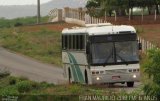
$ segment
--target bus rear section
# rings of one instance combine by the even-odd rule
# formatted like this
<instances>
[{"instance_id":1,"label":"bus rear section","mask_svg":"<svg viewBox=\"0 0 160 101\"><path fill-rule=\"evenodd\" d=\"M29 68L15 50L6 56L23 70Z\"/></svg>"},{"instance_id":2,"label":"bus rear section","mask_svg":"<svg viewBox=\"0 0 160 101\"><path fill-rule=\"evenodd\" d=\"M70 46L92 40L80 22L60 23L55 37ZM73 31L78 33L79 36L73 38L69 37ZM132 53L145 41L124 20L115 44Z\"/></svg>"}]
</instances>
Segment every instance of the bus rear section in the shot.
<instances>
[{"instance_id":1,"label":"bus rear section","mask_svg":"<svg viewBox=\"0 0 160 101\"><path fill-rule=\"evenodd\" d=\"M74 28L72 29L67 29L63 30L62 35L62 60L64 72L64 76L68 81L70 83L75 83L88 84L92 84L91 79L91 74L87 60L86 53L86 47L87 35L86 28Z\"/></svg>"}]
</instances>

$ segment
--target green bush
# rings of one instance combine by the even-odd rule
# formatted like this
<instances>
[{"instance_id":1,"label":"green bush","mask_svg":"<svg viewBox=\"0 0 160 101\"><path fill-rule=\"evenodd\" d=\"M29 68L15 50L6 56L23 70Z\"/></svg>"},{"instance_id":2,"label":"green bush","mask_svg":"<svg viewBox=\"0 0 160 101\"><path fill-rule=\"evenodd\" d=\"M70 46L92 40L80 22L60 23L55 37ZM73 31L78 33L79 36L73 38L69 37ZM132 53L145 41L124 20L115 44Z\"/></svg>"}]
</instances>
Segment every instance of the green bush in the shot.
<instances>
[{"instance_id":1,"label":"green bush","mask_svg":"<svg viewBox=\"0 0 160 101\"><path fill-rule=\"evenodd\" d=\"M29 81L22 81L16 84L17 88L20 93L24 93L30 91L32 88L31 82Z\"/></svg>"},{"instance_id":2,"label":"green bush","mask_svg":"<svg viewBox=\"0 0 160 101\"><path fill-rule=\"evenodd\" d=\"M55 84L50 84L46 82L41 82L40 85L42 88L53 87L54 85Z\"/></svg>"},{"instance_id":3,"label":"green bush","mask_svg":"<svg viewBox=\"0 0 160 101\"><path fill-rule=\"evenodd\" d=\"M25 81L30 80L26 77L22 76L20 77L19 78L20 81Z\"/></svg>"},{"instance_id":4,"label":"green bush","mask_svg":"<svg viewBox=\"0 0 160 101\"><path fill-rule=\"evenodd\" d=\"M33 89L39 89L40 88L40 84L36 82L31 82L31 85Z\"/></svg>"},{"instance_id":5,"label":"green bush","mask_svg":"<svg viewBox=\"0 0 160 101\"><path fill-rule=\"evenodd\" d=\"M14 77L9 77L9 84L11 85L15 85L17 83L17 79Z\"/></svg>"},{"instance_id":6,"label":"green bush","mask_svg":"<svg viewBox=\"0 0 160 101\"><path fill-rule=\"evenodd\" d=\"M160 76L160 49L153 49L148 51L145 63L143 64L144 72L145 74L146 72L147 78L146 82L145 80L145 85L143 89L144 89L144 93L147 95L157 96L157 98L160 98L160 78L159 80Z\"/></svg>"},{"instance_id":7,"label":"green bush","mask_svg":"<svg viewBox=\"0 0 160 101\"><path fill-rule=\"evenodd\" d=\"M19 93L16 87L14 86L10 86L0 89L0 95L18 95Z\"/></svg>"},{"instance_id":8,"label":"green bush","mask_svg":"<svg viewBox=\"0 0 160 101\"><path fill-rule=\"evenodd\" d=\"M81 85L76 84L74 85L73 85L69 87L71 94L79 94L83 92L83 89Z\"/></svg>"},{"instance_id":9,"label":"green bush","mask_svg":"<svg viewBox=\"0 0 160 101\"><path fill-rule=\"evenodd\" d=\"M14 24L14 27L22 26L23 24L19 22L18 22Z\"/></svg>"}]
</instances>

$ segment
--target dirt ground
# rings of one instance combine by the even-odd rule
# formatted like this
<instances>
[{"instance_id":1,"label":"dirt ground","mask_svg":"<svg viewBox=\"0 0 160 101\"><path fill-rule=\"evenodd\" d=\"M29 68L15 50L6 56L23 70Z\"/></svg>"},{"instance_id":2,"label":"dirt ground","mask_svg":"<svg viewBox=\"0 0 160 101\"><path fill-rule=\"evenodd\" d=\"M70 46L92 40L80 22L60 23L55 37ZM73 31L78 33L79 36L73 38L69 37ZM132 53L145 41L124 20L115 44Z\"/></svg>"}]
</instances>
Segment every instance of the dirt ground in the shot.
<instances>
[{"instance_id":1,"label":"dirt ground","mask_svg":"<svg viewBox=\"0 0 160 101\"><path fill-rule=\"evenodd\" d=\"M140 36L146 40L151 42L159 46L160 46L160 24L148 24L146 25L135 25L136 28L138 33L139 33Z\"/></svg>"},{"instance_id":2,"label":"dirt ground","mask_svg":"<svg viewBox=\"0 0 160 101\"><path fill-rule=\"evenodd\" d=\"M39 25L25 26L21 27L22 32L23 31L27 31L32 32L42 30L48 30L57 31L61 32L64 28L71 28L75 26L79 26L78 25L65 23L63 22L59 22L61 23L55 23L49 24Z\"/></svg>"}]
</instances>

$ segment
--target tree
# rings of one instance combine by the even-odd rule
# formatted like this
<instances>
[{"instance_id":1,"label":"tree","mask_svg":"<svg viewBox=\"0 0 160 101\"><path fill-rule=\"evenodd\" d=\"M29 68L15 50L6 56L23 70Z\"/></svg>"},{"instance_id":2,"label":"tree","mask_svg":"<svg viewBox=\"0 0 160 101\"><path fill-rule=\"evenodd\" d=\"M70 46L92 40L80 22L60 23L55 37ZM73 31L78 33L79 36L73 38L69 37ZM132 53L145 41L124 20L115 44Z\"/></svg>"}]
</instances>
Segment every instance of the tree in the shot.
<instances>
[{"instance_id":1,"label":"tree","mask_svg":"<svg viewBox=\"0 0 160 101\"><path fill-rule=\"evenodd\" d=\"M143 9L147 7L148 8L148 12L149 14L153 13L151 12L155 6L156 11L157 9L157 14L159 14L159 10L160 0L88 0L87 3L86 7L93 12L93 10L94 10L98 8L99 8L101 12L107 12L111 17L111 13L114 11L116 11L117 15L123 16L127 14L125 13L129 13L130 8L131 10L131 17L133 14L133 8L136 7L143 8ZM95 11L94 13L96 13Z\"/></svg>"},{"instance_id":2,"label":"tree","mask_svg":"<svg viewBox=\"0 0 160 101\"><path fill-rule=\"evenodd\" d=\"M88 13L92 16L96 16L96 8L99 8L100 6L100 1L98 0L88 0L86 6L87 10L88 8Z\"/></svg>"},{"instance_id":3,"label":"tree","mask_svg":"<svg viewBox=\"0 0 160 101\"><path fill-rule=\"evenodd\" d=\"M156 8L157 14L159 14L160 12L159 12L160 0L154 0L154 1Z\"/></svg>"},{"instance_id":4,"label":"tree","mask_svg":"<svg viewBox=\"0 0 160 101\"><path fill-rule=\"evenodd\" d=\"M110 17L113 11L116 11L117 15L126 15L126 8L128 8L128 0L88 0L87 3L87 5L86 6L90 13L91 9L93 13L93 8L95 11L96 8L100 9L100 12L107 12Z\"/></svg>"}]
</instances>

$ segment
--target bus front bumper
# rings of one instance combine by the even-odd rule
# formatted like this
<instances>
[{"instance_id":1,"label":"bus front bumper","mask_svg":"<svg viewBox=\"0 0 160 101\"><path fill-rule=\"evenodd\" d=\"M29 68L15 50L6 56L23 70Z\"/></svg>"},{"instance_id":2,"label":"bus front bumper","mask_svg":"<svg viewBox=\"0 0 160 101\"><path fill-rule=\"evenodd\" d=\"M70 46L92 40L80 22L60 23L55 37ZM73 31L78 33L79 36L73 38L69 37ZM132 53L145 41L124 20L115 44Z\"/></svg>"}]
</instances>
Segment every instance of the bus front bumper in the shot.
<instances>
[{"instance_id":1,"label":"bus front bumper","mask_svg":"<svg viewBox=\"0 0 160 101\"><path fill-rule=\"evenodd\" d=\"M92 75L92 84L96 84L109 83L116 83L131 82L139 82L140 80L140 73L132 73L130 74L125 74L117 75L119 74L115 75L109 75L105 74L99 75Z\"/></svg>"}]
</instances>

